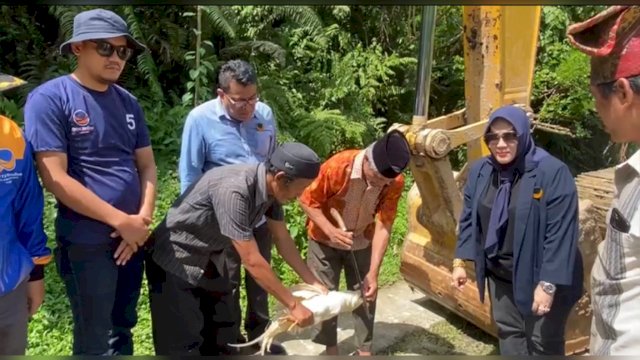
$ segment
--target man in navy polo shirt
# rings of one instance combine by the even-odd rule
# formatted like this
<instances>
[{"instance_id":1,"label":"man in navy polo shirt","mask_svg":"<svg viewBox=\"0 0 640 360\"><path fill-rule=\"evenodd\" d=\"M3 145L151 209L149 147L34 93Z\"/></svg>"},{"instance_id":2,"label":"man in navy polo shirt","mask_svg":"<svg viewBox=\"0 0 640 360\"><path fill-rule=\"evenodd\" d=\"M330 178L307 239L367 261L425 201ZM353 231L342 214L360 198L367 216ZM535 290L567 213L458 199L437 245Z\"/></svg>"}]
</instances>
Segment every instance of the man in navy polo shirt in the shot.
<instances>
[{"instance_id":1,"label":"man in navy polo shirt","mask_svg":"<svg viewBox=\"0 0 640 360\"><path fill-rule=\"evenodd\" d=\"M39 171L45 187L58 199L55 259L60 274L64 281L73 314L74 326L73 354L102 355L133 355L132 329L137 321L136 307L139 296L143 271L143 251L137 251L147 239L155 201L156 168L143 113L135 97L115 83L135 49L144 49L143 45L132 38L123 19L111 11L97 9L80 13L74 18L74 36L60 47L61 54L75 54L78 66L72 74L55 78L39 86L29 94L24 112L27 138L33 144Z\"/></svg>"}]
</instances>

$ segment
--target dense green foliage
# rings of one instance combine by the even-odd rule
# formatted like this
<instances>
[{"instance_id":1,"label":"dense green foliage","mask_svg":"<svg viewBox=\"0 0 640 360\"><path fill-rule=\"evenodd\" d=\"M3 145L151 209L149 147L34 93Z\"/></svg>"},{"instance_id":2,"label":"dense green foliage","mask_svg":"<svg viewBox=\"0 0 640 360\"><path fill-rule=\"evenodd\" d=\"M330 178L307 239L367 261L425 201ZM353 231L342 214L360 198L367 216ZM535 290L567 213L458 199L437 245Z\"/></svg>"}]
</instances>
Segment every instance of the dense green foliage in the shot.
<instances>
[{"instance_id":1,"label":"dense green foliage","mask_svg":"<svg viewBox=\"0 0 640 360\"><path fill-rule=\"evenodd\" d=\"M176 170L183 121L191 107L215 96L216 69L226 60L238 57L251 61L258 70L261 99L272 107L276 115L281 141L294 139L309 144L324 158L342 149L363 146L382 134L393 122L409 123L413 112L421 8L412 6L383 7L363 6L162 6L146 7L118 6L108 8L117 12L130 24L133 34L147 44L149 51L132 60L123 73L121 84L137 96L145 112L159 168L158 204L155 221L164 215L178 193ZM595 113L588 87L588 59L570 47L564 38L567 24L589 17L603 7L570 7L544 6L532 104L541 121L568 127L576 133L576 139L536 131L536 141L568 163L575 172L600 168L615 163L617 154L603 152L608 142ZM0 111L22 122L22 109L27 93L42 82L73 70L75 59L57 54L58 45L71 36L74 15L88 6L0 6L0 71L16 75L28 81L28 85L0 97ZM438 6L435 40L429 117L441 116L464 106L464 64L462 54L462 7ZM47 301L30 326L31 354L70 354L71 319L63 288L53 266L48 266ZM399 264L398 250L406 229L406 200L403 196L381 282L390 282L398 278ZM136 329L137 354L152 354L148 305L143 287L139 325ZM287 207L288 226L301 249L305 250L304 218L299 207L294 204ZM53 246L54 199L48 194L46 225ZM294 276L276 255L273 266L287 283L296 281ZM464 153L457 152L454 159L456 168L464 161Z\"/></svg>"},{"instance_id":2,"label":"dense green foliage","mask_svg":"<svg viewBox=\"0 0 640 360\"><path fill-rule=\"evenodd\" d=\"M154 148L159 157L175 164L184 117L193 106L214 96L216 70L221 63L232 58L241 57L249 60L258 68L262 100L273 106L282 140L295 139L306 142L325 157L344 148L360 146L371 141L394 122L409 122L413 111L420 18L420 7L326 6L179 6L145 7L119 6L109 8L121 14L131 26L133 34L145 42L150 50L130 62L120 82L140 99L152 132ZM543 11L532 106L542 121L568 127L578 135L574 139L536 132L539 143L561 157L577 172L602 167L615 158L600 155L608 142L595 115L588 87L588 58L570 47L564 37L567 25L592 15L603 6L548 6ZM88 6L1 6L0 11L0 45L4 52L0 70L18 75L28 81L28 85L0 99L0 110L21 120L21 110L27 92L44 81L73 70L74 58L60 56L56 51L60 43L71 36L74 15ZM429 115L434 118L464 106L464 88L462 48L462 12L459 6L440 6L437 15Z\"/></svg>"}]
</instances>

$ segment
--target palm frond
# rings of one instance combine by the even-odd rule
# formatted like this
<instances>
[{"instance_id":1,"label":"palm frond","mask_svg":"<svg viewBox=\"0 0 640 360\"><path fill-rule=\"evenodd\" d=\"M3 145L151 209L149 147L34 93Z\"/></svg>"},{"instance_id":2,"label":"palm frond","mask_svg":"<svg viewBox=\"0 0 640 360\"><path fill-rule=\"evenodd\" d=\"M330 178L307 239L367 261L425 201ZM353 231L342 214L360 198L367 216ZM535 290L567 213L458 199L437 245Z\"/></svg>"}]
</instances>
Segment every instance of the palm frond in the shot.
<instances>
[{"instance_id":1,"label":"palm frond","mask_svg":"<svg viewBox=\"0 0 640 360\"><path fill-rule=\"evenodd\" d=\"M236 37L236 33L235 29L236 25L232 18L226 13L223 10L220 6L200 6L206 16L205 24L207 24L210 29L215 31L219 33L232 39Z\"/></svg>"},{"instance_id":2,"label":"palm frond","mask_svg":"<svg viewBox=\"0 0 640 360\"><path fill-rule=\"evenodd\" d=\"M286 51L281 46L269 41L245 41L223 49L220 52L221 57L225 58L242 57L250 57L257 54L263 54L269 56L282 66L286 63Z\"/></svg>"},{"instance_id":3,"label":"palm frond","mask_svg":"<svg viewBox=\"0 0 640 360\"><path fill-rule=\"evenodd\" d=\"M56 17L59 23L59 38L63 41L72 37L73 29L74 17L82 10L80 6L50 6L49 10L52 15Z\"/></svg>"},{"instance_id":4,"label":"palm frond","mask_svg":"<svg viewBox=\"0 0 640 360\"><path fill-rule=\"evenodd\" d=\"M160 84L158 77L158 70L155 62L149 51L145 51L137 56L137 68L141 71L148 83L151 91L160 99L164 97L162 87ZM123 9L131 33L135 38L143 40L146 39L142 31L138 20L134 12L134 8L131 6L124 6Z\"/></svg>"},{"instance_id":5,"label":"palm frond","mask_svg":"<svg viewBox=\"0 0 640 360\"><path fill-rule=\"evenodd\" d=\"M314 7L310 6L271 6L267 8L276 18L280 17L298 26L305 28L312 33L317 33L321 31L323 27L323 23Z\"/></svg>"}]
</instances>

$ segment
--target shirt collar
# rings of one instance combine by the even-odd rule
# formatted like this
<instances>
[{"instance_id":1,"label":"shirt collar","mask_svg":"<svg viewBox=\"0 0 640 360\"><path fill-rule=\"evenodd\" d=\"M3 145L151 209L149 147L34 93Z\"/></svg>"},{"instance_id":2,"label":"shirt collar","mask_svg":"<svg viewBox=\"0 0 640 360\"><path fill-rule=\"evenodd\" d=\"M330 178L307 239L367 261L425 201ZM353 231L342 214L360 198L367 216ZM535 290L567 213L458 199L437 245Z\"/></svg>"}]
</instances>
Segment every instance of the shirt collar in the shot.
<instances>
[{"instance_id":1,"label":"shirt collar","mask_svg":"<svg viewBox=\"0 0 640 360\"><path fill-rule=\"evenodd\" d=\"M624 162L616 166L616 169L621 169L629 167L636 171L639 175L640 173L640 150L638 150L628 159Z\"/></svg>"},{"instance_id":2,"label":"shirt collar","mask_svg":"<svg viewBox=\"0 0 640 360\"><path fill-rule=\"evenodd\" d=\"M362 179L363 177L363 166L365 154L365 150L361 150L355 157L353 162L352 169L350 177L352 179Z\"/></svg>"},{"instance_id":3,"label":"shirt collar","mask_svg":"<svg viewBox=\"0 0 640 360\"><path fill-rule=\"evenodd\" d=\"M356 156L353 163L351 172L350 179L355 179L364 180L369 187L376 187L369 183L369 181L364 178L363 173L364 160L367 155L367 149L362 149ZM382 189L384 187L377 187Z\"/></svg>"},{"instance_id":4,"label":"shirt collar","mask_svg":"<svg viewBox=\"0 0 640 360\"><path fill-rule=\"evenodd\" d=\"M620 164L615 167L615 186L619 189L629 182L635 177L640 176L640 150L638 150L628 159L624 162Z\"/></svg>"}]
</instances>

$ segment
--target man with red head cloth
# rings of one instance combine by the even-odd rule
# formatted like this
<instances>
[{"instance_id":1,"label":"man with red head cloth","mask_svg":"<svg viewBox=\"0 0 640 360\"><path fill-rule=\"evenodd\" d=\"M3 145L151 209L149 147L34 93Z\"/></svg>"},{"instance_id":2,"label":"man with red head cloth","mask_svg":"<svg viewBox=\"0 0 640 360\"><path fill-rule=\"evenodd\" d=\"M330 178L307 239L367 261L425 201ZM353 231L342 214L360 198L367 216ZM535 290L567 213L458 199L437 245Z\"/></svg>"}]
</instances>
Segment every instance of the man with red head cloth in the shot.
<instances>
[{"instance_id":1,"label":"man with red head cloth","mask_svg":"<svg viewBox=\"0 0 640 360\"><path fill-rule=\"evenodd\" d=\"M615 168L615 196L608 214L606 239L599 246L591 277L591 297L593 312L590 349L591 355L628 355L640 353L640 333L635 328L640 322L640 150ZM570 26L567 32L571 44L591 57L591 90L595 99L595 106L604 126L612 141L618 143L640 143L640 6L613 6L584 22Z\"/></svg>"}]
</instances>

